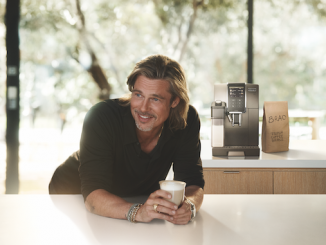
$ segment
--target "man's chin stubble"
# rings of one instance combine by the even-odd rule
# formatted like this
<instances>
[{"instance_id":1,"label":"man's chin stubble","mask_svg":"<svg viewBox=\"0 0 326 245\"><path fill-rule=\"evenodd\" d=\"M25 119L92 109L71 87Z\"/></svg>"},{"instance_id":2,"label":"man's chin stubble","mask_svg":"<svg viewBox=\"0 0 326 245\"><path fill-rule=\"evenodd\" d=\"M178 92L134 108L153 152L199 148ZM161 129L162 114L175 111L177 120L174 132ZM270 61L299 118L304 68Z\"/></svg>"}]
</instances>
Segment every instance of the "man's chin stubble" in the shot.
<instances>
[{"instance_id":1,"label":"man's chin stubble","mask_svg":"<svg viewBox=\"0 0 326 245\"><path fill-rule=\"evenodd\" d=\"M152 125L146 128L139 127L141 126L136 122L135 121L136 126L140 131L147 132L152 130L153 128L153 126Z\"/></svg>"},{"instance_id":2,"label":"man's chin stubble","mask_svg":"<svg viewBox=\"0 0 326 245\"><path fill-rule=\"evenodd\" d=\"M153 129L154 123L153 121L152 124L145 128L142 128L140 124L141 123L139 123L135 120L136 127L141 131L146 132L151 131ZM137 110L134 110L135 114L136 112L136 116L138 115L149 116L154 118L154 119L158 118L154 115L149 113L141 113Z\"/></svg>"}]
</instances>

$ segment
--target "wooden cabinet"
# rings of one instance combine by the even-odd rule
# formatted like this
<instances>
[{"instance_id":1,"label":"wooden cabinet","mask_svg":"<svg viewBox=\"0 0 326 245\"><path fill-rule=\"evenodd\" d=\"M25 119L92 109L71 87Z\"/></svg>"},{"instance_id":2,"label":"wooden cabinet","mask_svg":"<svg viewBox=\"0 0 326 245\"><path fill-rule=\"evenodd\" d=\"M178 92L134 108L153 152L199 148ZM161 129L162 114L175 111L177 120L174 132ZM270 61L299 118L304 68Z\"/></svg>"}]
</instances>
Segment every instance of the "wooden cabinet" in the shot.
<instances>
[{"instance_id":1,"label":"wooden cabinet","mask_svg":"<svg viewBox=\"0 0 326 245\"><path fill-rule=\"evenodd\" d=\"M273 194L273 171L254 170L242 169L237 170L225 169L204 169L204 176L206 184L204 190L206 194L263 194Z\"/></svg>"},{"instance_id":2,"label":"wooden cabinet","mask_svg":"<svg viewBox=\"0 0 326 245\"><path fill-rule=\"evenodd\" d=\"M274 171L274 194L326 194L326 171L325 169L317 171L312 169L313 170L294 170Z\"/></svg>"},{"instance_id":3,"label":"wooden cabinet","mask_svg":"<svg viewBox=\"0 0 326 245\"><path fill-rule=\"evenodd\" d=\"M204 190L205 194L326 194L326 169L233 169L211 168L204 168L205 188Z\"/></svg>"}]
</instances>

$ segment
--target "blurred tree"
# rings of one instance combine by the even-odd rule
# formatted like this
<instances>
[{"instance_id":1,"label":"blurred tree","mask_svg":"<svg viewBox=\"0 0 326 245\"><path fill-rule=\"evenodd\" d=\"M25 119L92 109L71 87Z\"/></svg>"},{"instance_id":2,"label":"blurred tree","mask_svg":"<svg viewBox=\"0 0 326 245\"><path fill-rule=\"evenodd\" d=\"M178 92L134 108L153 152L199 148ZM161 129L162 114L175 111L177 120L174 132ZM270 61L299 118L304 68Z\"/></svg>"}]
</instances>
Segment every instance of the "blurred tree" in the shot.
<instances>
[{"instance_id":1,"label":"blurred tree","mask_svg":"<svg viewBox=\"0 0 326 245\"><path fill-rule=\"evenodd\" d=\"M173 54L178 53L178 61L182 61L186 51L189 41L191 35L193 34L195 26L195 21L197 20L200 9L203 14L209 12L215 12L217 15L210 15L215 19L217 26L221 23L222 18L220 18L220 14L225 17L223 13L227 12L228 9L233 7L236 1L230 0L213 0L209 1L199 0L153 0L155 11L157 15L161 21L166 30L166 31L169 36L168 41L172 43L173 47ZM206 25L209 29L212 25ZM207 32L206 27L204 31ZM199 16L203 18L203 15ZM224 19L222 22L226 21Z\"/></svg>"},{"instance_id":2,"label":"blurred tree","mask_svg":"<svg viewBox=\"0 0 326 245\"><path fill-rule=\"evenodd\" d=\"M321 44L326 41L322 33L325 25L324 21L326 5L325 1L314 0L294 1L288 2L273 0L256 0L255 4L257 11L255 11L255 19L260 21L255 21L255 82L261 84L260 101L261 107L264 101L279 100L285 100L289 102L289 109L295 109L318 110L325 109L323 94L326 89L325 80L326 63L323 65L326 52L325 45Z\"/></svg>"},{"instance_id":3,"label":"blurred tree","mask_svg":"<svg viewBox=\"0 0 326 245\"><path fill-rule=\"evenodd\" d=\"M143 57L153 53L163 53L181 61L186 53L190 53L184 63L196 67L192 48L187 50L187 46L192 45L198 46L201 41L197 39L194 44L189 43L191 34L195 33L195 21L199 18L197 31L199 35L210 33L216 29L215 25L220 25L226 21L225 11L232 6L233 1L191 1L157 0L153 1L157 16L152 14L152 5L146 1L139 0L129 1L114 1L95 0L91 5L90 1L72 0L45 1L25 0L22 5L22 18L21 22L23 67L29 68L28 70L24 69L24 76L37 84L43 79L39 74L32 74L30 69L41 70L53 79L54 91L59 90L55 93L51 92L58 104L58 112L61 118L66 118L65 113L72 106L76 108L81 107L78 103L78 98L89 91L82 90L82 86L75 84L75 94L68 94L60 90L70 91L69 86L74 81L86 85L87 78L80 74L82 68L87 71L100 89L100 99L109 98L111 93L120 93L127 90L122 82L126 77L134 63ZM30 99L31 106L35 119L36 111L42 112L39 107L43 103ZM30 91L29 96L36 97L38 96L36 91ZM29 85L29 89L36 89L41 85ZM88 96L84 96L93 102L84 104L90 105L95 101Z\"/></svg>"},{"instance_id":4,"label":"blurred tree","mask_svg":"<svg viewBox=\"0 0 326 245\"><path fill-rule=\"evenodd\" d=\"M246 31L247 12L246 2L241 3L231 0L214 0L208 1L188 0L184 1L176 0L153 0L155 11L162 24L162 29L160 34L162 38L162 45L169 54L177 60L182 63L188 74L188 85L192 102L199 101L196 106L203 107L201 106L209 107L213 98L213 94L207 94L207 91L213 91L215 82L238 82L245 77L246 49L246 39L238 38L243 35L243 31Z\"/></svg>"},{"instance_id":5,"label":"blurred tree","mask_svg":"<svg viewBox=\"0 0 326 245\"><path fill-rule=\"evenodd\" d=\"M78 62L80 62L83 68L88 71L91 76L100 89L100 99L106 99L110 97L111 87L108 82L105 74L102 68L95 52L89 40L91 33L87 30L85 17L81 9L80 2L79 0L71 1L64 0L54 1L36 1L31 0L25 1L22 7L22 14L21 29L25 30L32 36L39 38L39 36L43 34L44 41L59 39L59 43L64 44L68 54ZM83 47L84 49L84 56L79 55ZM54 54L50 58L60 58ZM38 44L34 49L40 47ZM75 16L74 16L70 13L75 13ZM31 57L25 57L30 60ZM28 49L32 48L28 45ZM49 65L53 60L48 63ZM60 53L62 56L62 51ZM85 57L87 55L90 57Z\"/></svg>"},{"instance_id":6,"label":"blurred tree","mask_svg":"<svg viewBox=\"0 0 326 245\"><path fill-rule=\"evenodd\" d=\"M67 1L68 0L50 1L43 1L28 0L23 2L21 11L22 15L20 26L21 30L22 74L22 79L26 79L23 90L25 94L24 98L28 103L24 104L26 108L22 114L32 115L34 123L37 113L48 114L56 113L61 121L62 127L67 120L74 118L77 111L87 111L92 104L96 103L96 88L88 82L89 78L82 73L82 69L86 70L99 89L98 99L106 99L110 97L111 87L108 81L107 76L98 59L96 53L100 51L93 49L94 44L90 40L94 34L88 31L84 15L81 9L79 0Z\"/></svg>"},{"instance_id":7,"label":"blurred tree","mask_svg":"<svg viewBox=\"0 0 326 245\"><path fill-rule=\"evenodd\" d=\"M22 0L20 29L21 39L21 54L22 103L24 115L36 115L36 112L45 115L57 115L64 122L75 118L80 112L84 112L100 99L120 96L128 91L124 82L133 65L145 56L155 53L165 54L179 61L186 70L191 102L208 109L213 97L213 85L217 82L246 82L247 8L245 1L225 0L154 0L150 1L140 0L92 0ZM277 0L255 0L255 82L261 85L261 100L277 98L288 100L291 106L297 105L299 101L316 100L315 107L320 103L318 97L306 92L306 86L314 86L324 80L323 70L320 68L316 79L316 59L309 54L303 54L289 42L294 31L299 29L302 17L296 9L309 9L311 16L322 16L325 1L315 1L311 0L286 2ZM292 34L285 35L289 27Z\"/></svg>"},{"instance_id":8,"label":"blurred tree","mask_svg":"<svg viewBox=\"0 0 326 245\"><path fill-rule=\"evenodd\" d=\"M86 25L86 20L80 5L80 0L75 0L76 2L76 6L78 19L76 27L77 27L79 34L79 40L84 43L89 54L90 58L90 64L87 70L91 75L96 84L98 85L101 91L100 94L100 99L104 100L110 98L111 88L110 84L108 83L107 78L102 69L96 54L89 41L88 32ZM78 45L76 49L78 53Z\"/></svg>"}]
</instances>

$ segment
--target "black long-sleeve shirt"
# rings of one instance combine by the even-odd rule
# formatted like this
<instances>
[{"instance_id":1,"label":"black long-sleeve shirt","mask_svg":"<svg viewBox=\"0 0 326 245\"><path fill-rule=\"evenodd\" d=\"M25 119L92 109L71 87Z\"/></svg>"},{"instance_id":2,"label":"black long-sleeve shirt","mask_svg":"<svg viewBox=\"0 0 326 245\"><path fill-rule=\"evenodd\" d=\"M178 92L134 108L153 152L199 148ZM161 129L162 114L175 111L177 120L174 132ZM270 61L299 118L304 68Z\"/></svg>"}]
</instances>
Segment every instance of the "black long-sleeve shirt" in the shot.
<instances>
[{"instance_id":1,"label":"black long-sleeve shirt","mask_svg":"<svg viewBox=\"0 0 326 245\"><path fill-rule=\"evenodd\" d=\"M202 165L200 155L201 145L199 135L200 123L198 115L195 109L191 105L189 109L186 129L173 132L168 128L168 122L165 122L161 136L155 148L148 155L142 151L136 135L136 130L135 123L130 110L130 106L123 106L119 104L118 100L107 100L97 104L90 109L85 118L82 133L80 144L80 159L77 154L69 158L74 158L76 162L80 162L79 173L81 184L81 192L85 199L93 191L97 189L104 189L113 194L123 197L127 197L143 195L148 195L159 188L159 181L165 179L173 162L174 179L186 182L187 186L192 185L196 185L203 188L204 184Z\"/></svg>"}]
</instances>

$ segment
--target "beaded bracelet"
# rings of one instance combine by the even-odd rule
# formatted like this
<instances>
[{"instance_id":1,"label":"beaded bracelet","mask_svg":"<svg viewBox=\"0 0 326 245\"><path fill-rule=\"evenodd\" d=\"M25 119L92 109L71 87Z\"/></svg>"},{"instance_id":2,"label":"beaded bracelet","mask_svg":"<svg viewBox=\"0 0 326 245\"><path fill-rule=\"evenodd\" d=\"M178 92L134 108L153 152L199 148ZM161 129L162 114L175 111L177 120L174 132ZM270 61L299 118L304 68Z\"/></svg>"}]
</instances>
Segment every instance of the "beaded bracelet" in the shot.
<instances>
[{"instance_id":1,"label":"beaded bracelet","mask_svg":"<svg viewBox=\"0 0 326 245\"><path fill-rule=\"evenodd\" d=\"M131 222L131 216L133 209L139 204L137 203L136 203L132 205L129 210L127 214L127 220Z\"/></svg>"},{"instance_id":2,"label":"beaded bracelet","mask_svg":"<svg viewBox=\"0 0 326 245\"><path fill-rule=\"evenodd\" d=\"M133 209L132 214L131 221L132 223L136 223L136 215L139 209L143 204L139 204Z\"/></svg>"},{"instance_id":3,"label":"beaded bracelet","mask_svg":"<svg viewBox=\"0 0 326 245\"><path fill-rule=\"evenodd\" d=\"M139 209L143 204L137 203L135 204L133 204L129 210L127 216L128 221L132 223L136 223L136 219L135 221L136 215Z\"/></svg>"}]
</instances>

